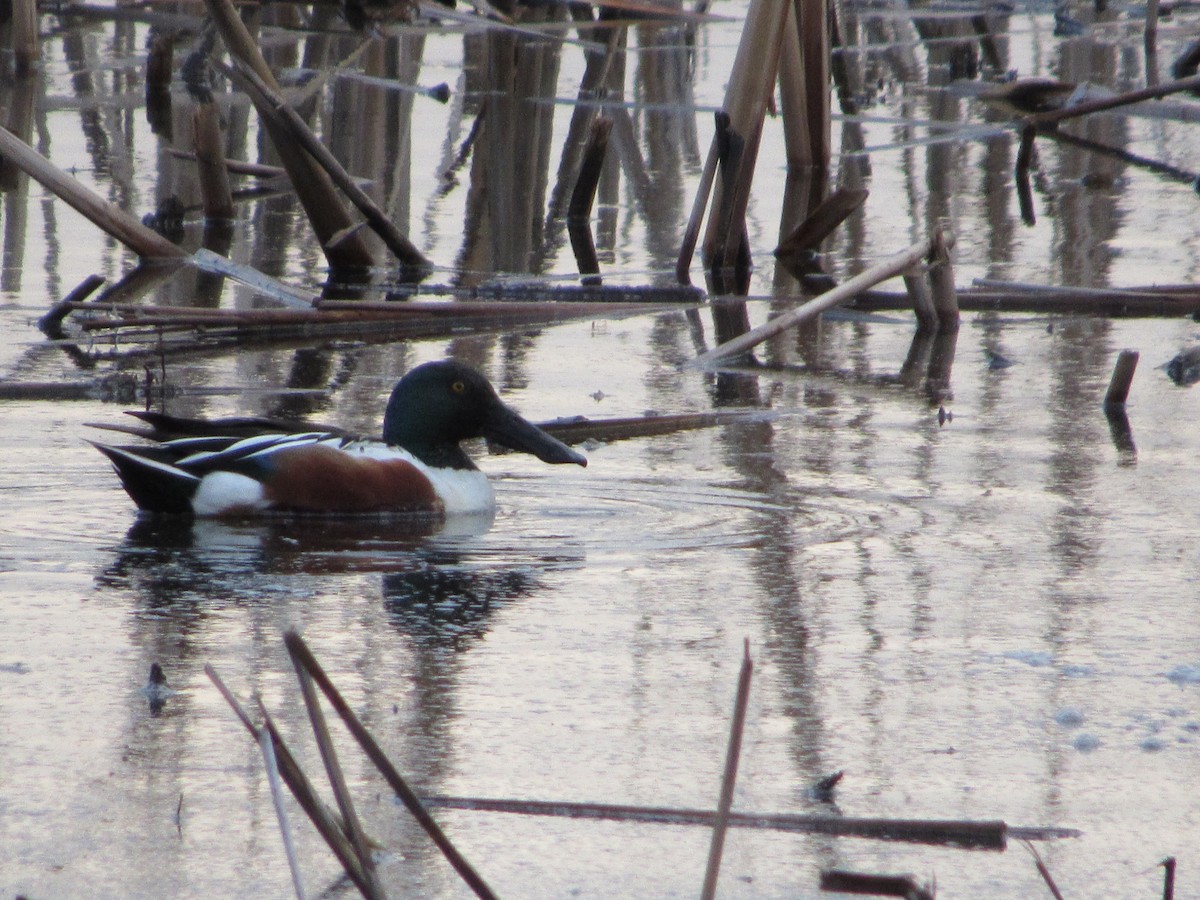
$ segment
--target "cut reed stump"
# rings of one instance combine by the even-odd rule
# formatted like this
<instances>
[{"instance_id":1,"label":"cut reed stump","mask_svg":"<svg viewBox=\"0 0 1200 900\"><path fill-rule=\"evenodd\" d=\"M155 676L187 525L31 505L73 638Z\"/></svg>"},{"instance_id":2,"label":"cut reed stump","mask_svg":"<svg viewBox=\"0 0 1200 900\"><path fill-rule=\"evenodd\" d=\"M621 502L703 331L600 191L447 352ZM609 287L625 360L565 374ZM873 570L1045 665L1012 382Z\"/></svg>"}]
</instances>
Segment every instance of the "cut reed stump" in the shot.
<instances>
[{"instance_id":1,"label":"cut reed stump","mask_svg":"<svg viewBox=\"0 0 1200 900\"><path fill-rule=\"evenodd\" d=\"M1125 407L1134 374L1139 360L1139 352L1132 349L1123 349L1119 355L1113 371L1104 401L1105 410L1111 410Z\"/></svg>"}]
</instances>

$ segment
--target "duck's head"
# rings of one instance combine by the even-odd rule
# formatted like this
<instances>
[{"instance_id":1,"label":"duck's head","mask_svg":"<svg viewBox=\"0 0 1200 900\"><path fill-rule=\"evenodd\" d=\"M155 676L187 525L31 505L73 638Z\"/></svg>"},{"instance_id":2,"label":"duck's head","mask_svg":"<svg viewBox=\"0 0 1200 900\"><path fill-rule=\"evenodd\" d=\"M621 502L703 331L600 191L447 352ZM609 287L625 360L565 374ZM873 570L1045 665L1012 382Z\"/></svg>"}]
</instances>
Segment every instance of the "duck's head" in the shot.
<instances>
[{"instance_id":1,"label":"duck's head","mask_svg":"<svg viewBox=\"0 0 1200 900\"><path fill-rule=\"evenodd\" d=\"M429 466L444 468L475 468L459 444L462 440L483 437L514 450L530 453L545 462L554 464L571 463L586 466L586 458L526 420L502 402L491 384L480 372L453 359L422 364L409 372L395 386L385 411L383 441L404 448Z\"/></svg>"}]
</instances>

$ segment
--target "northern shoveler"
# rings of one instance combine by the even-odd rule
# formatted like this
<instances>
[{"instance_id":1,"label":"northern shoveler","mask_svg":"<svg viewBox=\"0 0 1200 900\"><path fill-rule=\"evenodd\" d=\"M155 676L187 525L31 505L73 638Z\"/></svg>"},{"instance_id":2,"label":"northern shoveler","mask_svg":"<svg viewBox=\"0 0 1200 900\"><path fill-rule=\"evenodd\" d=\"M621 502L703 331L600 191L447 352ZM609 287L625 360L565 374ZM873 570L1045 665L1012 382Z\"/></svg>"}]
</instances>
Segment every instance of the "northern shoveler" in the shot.
<instances>
[{"instance_id":1,"label":"northern shoveler","mask_svg":"<svg viewBox=\"0 0 1200 900\"><path fill-rule=\"evenodd\" d=\"M571 463L586 466L586 458L526 420L502 402L485 376L458 361L446 360L418 365L396 384L385 411L382 440L359 439L337 431L246 434L182 437L135 448L91 442L111 460L127 492L141 510L209 517L233 517L278 512L351 514L358 513L404 513L461 514L486 511L494 507L493 489L459 444L465 439L482 437L554 464Z\"/></svg>"}]
</instances>

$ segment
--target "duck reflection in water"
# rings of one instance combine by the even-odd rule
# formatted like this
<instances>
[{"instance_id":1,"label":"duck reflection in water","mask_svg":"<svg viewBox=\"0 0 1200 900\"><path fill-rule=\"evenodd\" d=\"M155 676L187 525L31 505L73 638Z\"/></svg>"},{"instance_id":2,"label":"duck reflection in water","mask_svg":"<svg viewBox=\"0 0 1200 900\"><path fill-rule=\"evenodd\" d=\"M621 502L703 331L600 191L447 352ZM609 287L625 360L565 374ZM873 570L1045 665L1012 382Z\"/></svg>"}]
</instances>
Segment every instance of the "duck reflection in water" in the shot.
<instances>
[{"instance_id":1,"label":"duck reflection in water","mask_svg":"<svg viewBox=\"0 0 1200 900\"><path fill-rule=\"evenodd\" d=\"M556 542L540 553L525 538L493 538L491 513L479 516L431 517L377 521L302 518L232 523L217 521L180 521L159 517L141 518L130 528L112 563L96 578L99 585L132 589L139 597L141 610L204 618L208 609L243 604L257 605L297 594L280 576L328 576L379 573L382 579L382 598L390 622L422 648L463 649L486 634L494 612L541 589L545 573L582 564L584 551Z\"/></svg>"}]
</instances>

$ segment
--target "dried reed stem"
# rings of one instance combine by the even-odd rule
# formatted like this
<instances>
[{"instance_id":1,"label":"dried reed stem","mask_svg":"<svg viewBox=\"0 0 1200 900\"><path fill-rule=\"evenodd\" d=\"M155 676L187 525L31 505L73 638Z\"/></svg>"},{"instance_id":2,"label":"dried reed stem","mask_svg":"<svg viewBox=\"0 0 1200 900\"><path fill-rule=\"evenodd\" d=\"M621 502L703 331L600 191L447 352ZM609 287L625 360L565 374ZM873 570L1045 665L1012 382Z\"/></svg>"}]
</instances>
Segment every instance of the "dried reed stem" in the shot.
<instances>
[{"instance_id":1,"label":"dried reed stem","mask_svg":"<svg viewBox=\"0 0 1200 900\"><path fill-rule=\"evenodd\" d=\"M455 847L433 819L379 746L336 689L297 631L287 631L284 636L284 641L298 671L302 667L324 694L352 735L401 800L438 848L476 895L482 898L494 898L494 894L484 881Z\"/></svg>"},{"instance_id":2,"label":"dried reed stem","mask_svg":"<svg viewBox=\"0 0 1200 900\"><path fill-rule=\"evenodd\" d=\"M205 216L209 219L230 219L234 217L234 207L228 169L225 162L224 145L220 127L219 114L215 103L210 100L197 104L193 111L193 136L198 176Z\"/></svg>"},{"instance_id":3,"label":"dried reed stem","mask_svg":"<svg viewBox=\"0 0 1200 900\"><path fill-rule=\"evenodd\" d=\"M293 652L292 658L311 725L330 783L351 843L368 885L368 896L383 898L384 894L374 867L370 845L355 808L346 782L311 678L306 667Z\"/></svg>"},{"instance_id":4,"label":"dried reed stem","mask_svg":"<svg viewBox=\"0 0 1200 900\"><path fill-rule=\"evenodd\" d=\"M23 78L33 73L40 58L40 43L38 29L38 14L36 0L13 0L11 7L11 26L15 73L18 78Z\"/></svg>"},{"instance_id":5,"label":"dried reed stem","mask_svg":"<svg viewBox=\"0 0 1200 900\"><path fill-rule=\"evenodd\" d=\"M796 814L767 814L730 812L728 822L731 827L766 829L790 832L933 844L946 844L979 849L1004 850L1007 836L1038 840L1079 837L1079 832L1071 829L1009 827L1002 821L980 821L860 818L839 816ZM647 807L617 804L440 796L427 796L421 799L427 806L488 812L582 819L599 819L626 822L697 826L712 828L717 820L715 811L658 807Z\"/></svg>"},{"instance_id":6,"label":"dried reed stem","mask_svg":"<svg viewBox=\"0 0 1200 900\"><path fill-rule=\"evenodd\" d=\"M304 889L291 828L284 801L280 776L273 740L266 729L259 729L259 748L262 754L287 860L291 874L294 889L298 900L305 900L306 895Z\"/></svg>"},{"instance_id":7,"label":"dried reed stem","mask_svg":"<svg viewBox=\"0 0 1200 900\"><path fill-rule=\"evenodd\" d=\"M949 333L957 330L960 323L960 314L954 280L950 251L954 244L954 236L945 232L939 227L935 231L931 244L928 275L936 314L940 331Z\"/></svg>"},{"instance_id":8,"label":"dried reed stem","mask_svg":"<svg viewBox=\"0 0 1200 900\"><path fill-rule=\"evenodd\" d=\"M123 210L92 192L76 179L68 175L5 128L0 127L0 155L33 178L108 234L144 258L174 260L178 261L187 255L182 249L142 224Z\"/></svg>"},{"instance_id":9,"label":"dried reed stem","mask_svg":"<svg viewBox=\"0 0 1200 900\"><path fill-rule=\"evenodd\" d=\"M305 210L330 264L335 269L373 267L375 260L362 235L352 231L354 224L325 171L295 143L290 134L268 119L264 119L264 124L291 179L298 198ZM258 78L278 93L279 87L257 44L240 18L231 0L205 0L206 6L232 56L250 66Z\"/></svg>"},{"instance_id":10,"label":"dried reed stem","mask_svg":"<svg viewBox=\"0 0 1200 900\"><path fill-rule=\"evenodd\" d=\"M724 771L701 897L705 900L714 900L725 838L727 832L741 750L741 744L748 701L753 664L749 652L749 639L746 639L737 690L733 718L731 723Z\"/></svg>"},{"instance_id":11,"label":"dried reed stem","mask_svg":"<svg viewBox=\"0 0 1200 900\"><path fill-rule=\"evenodd\" d=\"M271 718L264 712L264 729L257 727L245 709L209 664L205 666L204 671L251 735L257 742L263 729L271 735L280 774L295 798L324 839L356 886L366 895L369 888L354 850L346 836L343 824L318 796L315 789L295 760Z\"/></svg>"},{"instance_id":12,"label":"dried reed stem","mask_svg":"<svg viewBox=\"0 0 1200 900\"><path fill-rule=\"evenodd\" d=\"M911 247L890 257L808 302L694 358L689 365L703 366L720 359L743 353L784 331L848 300L878 283L900 274L925 257L930 252L930 243L923 243Z\"/></svg>"},{"instance_id":13,"label":"dried reed stem","mask_svg":"<svg viewBox=\"0 0 1200 900\"><path fill-rule=\"evenodd\" d=\"M270 84L258 76L252 67L242 63L236 73L250 85L252 99L262 115L268 109L276 118L279 127L285 131L315 160L365 217L367 222L404 266L423 271L430 269L430 263L357 183L336 158L315 135L300 116Z\"/></svg>"}]
</instances>

